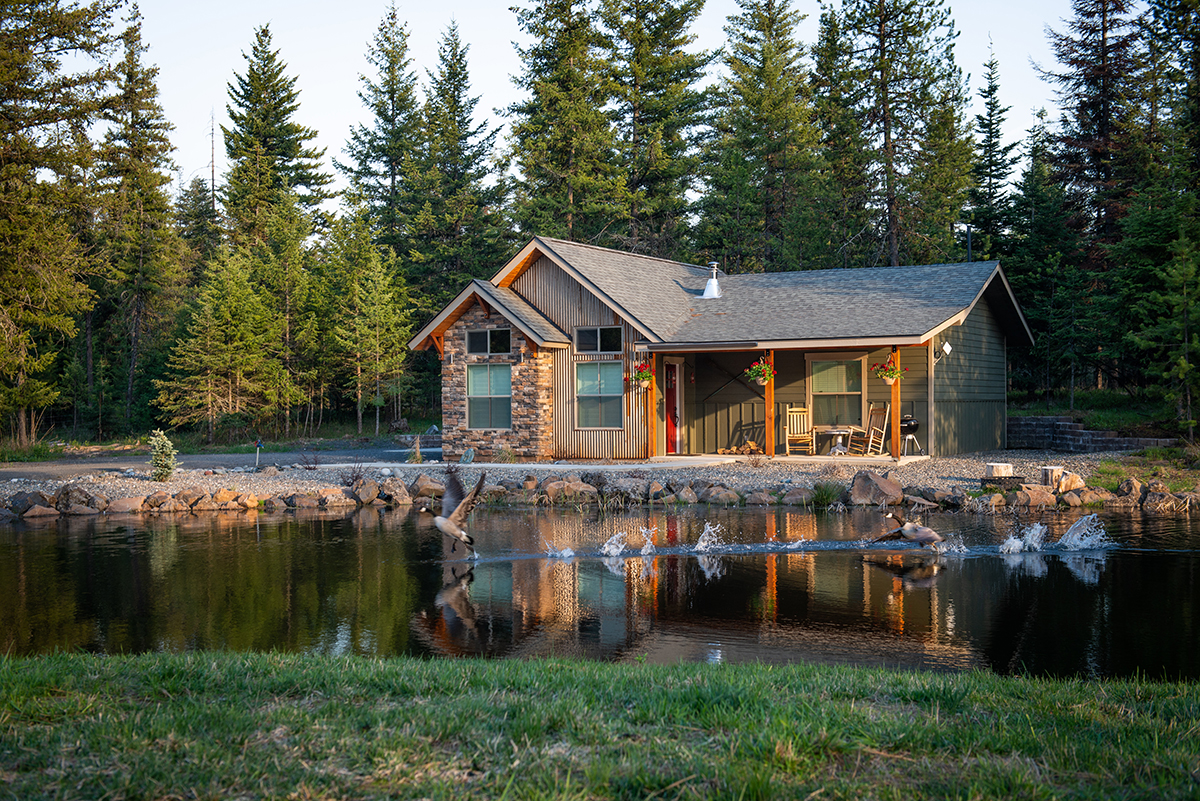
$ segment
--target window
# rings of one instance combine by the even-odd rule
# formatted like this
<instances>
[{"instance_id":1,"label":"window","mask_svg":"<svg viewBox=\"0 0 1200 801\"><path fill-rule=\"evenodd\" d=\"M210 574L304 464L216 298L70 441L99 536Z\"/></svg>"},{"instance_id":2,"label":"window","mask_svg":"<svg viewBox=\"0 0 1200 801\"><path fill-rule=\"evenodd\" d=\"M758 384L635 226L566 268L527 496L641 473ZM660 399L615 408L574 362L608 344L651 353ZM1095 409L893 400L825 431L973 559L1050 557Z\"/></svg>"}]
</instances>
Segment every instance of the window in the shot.
<instances>
[{"instance_id":1,"label":"window","mask_svg":"<svg viewBox=\"0 0 1200 801\"><path fill-rule=\"evenodd\" d=\"M577 424L580 428L622 428L623 373L621 361L605 361L580 363L576 366Z\"/></svg>"},{"instance_id":2,"label":"window","mask_svg":"<svg viewBox=\"0 0 1200 801\"><path fill-rule=\"evenodd\" d=\"M473 429L511 429L511 365L503 364L495 365L468 365L467 370L467 427Z\"/></svg>"},{"instance_id":3,"label":"window","mask_svg":"<svg viewBox=\"0 0 1200 801\"><path fill-rule=\"evenodd\" d=\"M580 353L618 353L622 351L622 326L612 326L610 327L592 327L576 329L576 351Z\"/></svg>"},{"instance_id":4,"label":"window","mask_svg":"<svg viewBox=\"0 0 1200 801\"><path fill-rule=\"evenodd\" d=\"M863 359L846 359L848 360L810 361L810 392L812 399L812 425L862 425L862 381Z\"/></svg>"},{"instance_id":5,"label":"window","mask_svg":"<svg viewBox=\"0 0 1200 801\"><path fill-rule=\"evenodd\" d=\"M500 328L496 329L467 331L467 354L507 354L511 352L511 333L509 328Z\"/></svg>"}]
</instances>

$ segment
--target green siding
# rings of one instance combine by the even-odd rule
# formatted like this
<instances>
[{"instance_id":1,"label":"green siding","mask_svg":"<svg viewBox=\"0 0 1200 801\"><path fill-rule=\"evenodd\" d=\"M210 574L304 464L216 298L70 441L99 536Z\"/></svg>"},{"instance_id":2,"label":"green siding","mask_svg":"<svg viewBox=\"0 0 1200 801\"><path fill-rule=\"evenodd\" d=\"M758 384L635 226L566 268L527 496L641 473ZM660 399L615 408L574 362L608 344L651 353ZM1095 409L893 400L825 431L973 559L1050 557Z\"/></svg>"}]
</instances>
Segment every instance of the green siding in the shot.
<instances>
[{"instance_id":1,"label":"green siding","mask_svg":"<svg viewBox=\"0 0 1200 801\"><path fill-rule=\"evenodd\" d=\"M1006 399L1006 361L1005 340L999 325L987 301L981 300L961 326L951 327L944 334L955 350L935 366L936 447L933 455L948 455L998 449L1005 447Z\"/></svg>"}]
</instances>

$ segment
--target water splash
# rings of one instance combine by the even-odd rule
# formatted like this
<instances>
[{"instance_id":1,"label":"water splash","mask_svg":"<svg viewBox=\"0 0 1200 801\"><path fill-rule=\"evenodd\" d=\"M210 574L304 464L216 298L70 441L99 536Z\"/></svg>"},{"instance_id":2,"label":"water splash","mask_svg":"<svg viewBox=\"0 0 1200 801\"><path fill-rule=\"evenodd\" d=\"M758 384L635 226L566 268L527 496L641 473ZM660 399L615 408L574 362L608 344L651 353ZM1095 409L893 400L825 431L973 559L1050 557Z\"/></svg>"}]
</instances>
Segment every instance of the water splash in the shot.
<instances>
[{"instance_id":1,"label":"water splash","mask_svg":"<svg viewBox=\"0 0 1200 801\"><path fill-rule=\"evenodd\" d=\"M626 546L627 534L624 532L618 532L608 539L600 548L600 552L603 556L610 557L614 557L618 556L622 553Z\"/></svg>"},{"instance_id":2,"label":"water splash","mask_svg":"<svg viewBox=\"0 0 1200 801\"><path fill-rule=\"evenodd\" d=\"M1101 577L1105 570L1107 558L1105 554L1091 554L1071 553L1060 557L1070 572L1082 583L1088 586L1095 586L1099 584Z\"/></svg>"},{"instance_id":3,"label":"water splash","mask_svg":"<svg viewBox=\"0 0 1200 801\"><path fill-rule=\"evenodd\" d=\"M653 539L658 527L647 528L643 527L640 530L644 538L644 543L640 553L644 556L652 555L656 551Z\"/></svg>"},{"instance_id":4,"label":"water splash","mask_svg":"<svg viewBox=\"0 0 1200 801\"><path fill-rule=\"evenodd\" d=\"M544 541L546 556L551 559L561 559L565 560L573 558L575 554L571 548L565 547L561 549L557 549L548 542Z\"/></svg>"},{"instance_id":5,"label":"water splash","mask_svg":"<svg viewBox=\"0 0 1200 801\"><path fill-rule=\"evenodd\" d=\"M1034 523L1024 529L1019 538L1016 534L1012 534L1000 545L1000 553L1005 554L1017 554L1023 552L1034 552L1041 551L1044 543L1044 539L1048 529L1043 523Z\"/></svg>"},{"instance_id":6,"label":"water splash","mask_svg":"<svg viewBox=\"0 0 1200 801\"><path fill-rule=\"evenodd\" d=\"M706 553L723 548L726 544L720 539L721 526L707 521L706 520L704 529L697 541L694 550L700 553Z\"/></svg>"},{"instance_id":7,"label":"water splash","mask_svg":"<svg viewBox=\"0 0 1200 801\"><path fill-rule=\"evenodd\" d=\"M625 574L625 559L614 556L609 556L600 559L610 573L622 578Z\"/></svg>"},{"instance_id":8,"label":"water splash","mask_svg":"<svg viewBox=\"0 0 1200 801\"><path fill-rule=\"evenodd\" d=\"M1056 544L1058 548L1071 551L1097 549L1107 547L1114 544L1112 540L1108 538L1104 525L1097 514L1089 514L1076 521L1068 529Z\"/></svg>"},{"instance_id":9,"label":"water splash","mask_svg":"<svg viewBox=\"0 0 1200 801\"><path fill-rule=\"evenodd\" d=\"M950 554L964 554L969 552L960 534L947 534L942 542L933 544L931 548L937 555Z\"/></svg>"},{"instance_id":10,"label":"water splash","mask_svg":"<svg viewBox=\"0 0 1200 801\"><path fill-rule=\"evenodd\" d=\"M1039 553L1014 553L1003 556L1006 567L1011 571L1018 571L1022 574L1035 578L1044 577L1048 572L1048 567L1046 563L1046 557Z\"/></svg>"}]
</instances>

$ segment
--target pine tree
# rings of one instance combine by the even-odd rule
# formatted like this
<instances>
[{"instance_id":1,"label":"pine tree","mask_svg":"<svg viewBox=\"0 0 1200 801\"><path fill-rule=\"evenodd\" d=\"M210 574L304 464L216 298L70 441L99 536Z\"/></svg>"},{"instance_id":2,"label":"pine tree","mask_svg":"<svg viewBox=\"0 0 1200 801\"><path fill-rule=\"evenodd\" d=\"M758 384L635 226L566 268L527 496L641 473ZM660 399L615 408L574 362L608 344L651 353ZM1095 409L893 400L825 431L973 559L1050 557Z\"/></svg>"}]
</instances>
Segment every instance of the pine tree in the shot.
<instances>
[{"instance_id":1,"label":"pine tree","mask_svg":"<svg viewBox=\"0 0 1200 801\"><path fill-rule=\"evenodd\" d=\"M685 48L697 38L689 32L703 8L703 0L603 0L600 10L614 82L616 127L630 205L626 230L614 239L623 249L665 258L682 259L689 247L689 193L694 188L700 164L698 148L700 131L705 116L706 95L699 85L715 53L689 53Z\"/></svg>"},{"instance_id":2,"label":"pine tree","mask_svg":"<svg viewBox=\"0 0 1200 801\"><path fill-rule=\"evenodd\" d=\"M344 150L348 163L335 162L336 167L348 178L353 193L367 204L380 242L389 245L398 256L404 256L409 248L407 233L415 205L409 176L415 170L421 147L421 114L416 92L417 77L412 73L408 49L408 32L393 3L378 27L366 57L376 74L372 76L361 76L358 97L371 114L370 125L360 124L353 128Z\"/></svg>"},{"instance_id":3,"label":"pine tree","mask_svg":"<svg viewBox=\"0 0 1200 801\"><path fill-rule=\"evenodd\" d=\"M222 244L220 220L212 188L207 180L196 176L187 186L182 188L175 202L175 222L179 235L186 247L184 258L184 275L189 286L195 286L201 278L208 263L215 258Z\"/></svg>"},{"instance_id":4,"label":"pine tree","mask_svg":"<svg viewBox=\"0 0 1200 801\"><path fill-rule=\"evenodd\" d=\"M926 239L931 235L928 224L919 233L908 227L917 203L924 199L919 192L910 193L906 184L925 178L916 172L933 164L955 164L964 134L955 118L963 113L965 105L961 74L954 61L953 46L957 33L942 0L846 0L845 23L854 43L859 69L864 79L867 139L873 152L887 263L898 267L908 251L929 251L927 244L906 241L915 236ZM920 149L930 144L945 150L945 154L926 154ZM938 175L940 180L949 181L949 175ZM945 111L941 104L950 104L953 108ZM926 130L938 125L940 132Z\"/></svg>"},{"instance_id":5,"label":"pine tree","mask_svg":"<svg viewBox=\"0 0 1200 801\"><path fill-rule=\"evenodd\" d=\"M1104 271L1104 247L1116 241L1128 186L1115 167L1120 163L1119 142L1121 131L1126 122L1122 114L1136 67L1138 33L1132 19L1130 0L1073 0L1074 17L1068 23L1068 32L1048 31L1050 42L1063 71L1043 71L1046 78L1060 87L1059 96L1065 114L1058 140L1055 164L1083 200L1086 211L1086 232L1090 240L1090 269Z\"/></svg>"},{"instance_id":6,"label":"pine tree","mask_svg":"<svg viewBox=\"0 0 1200 801\"><path fill-rule=\"evenodd\" d=\"M275 388L281 383L282 367L277 358L278 333L264 303L249 280L250 266L243 255L225 253L210 265L191 312L186 334L173 347L166 377L154 381L159 393L155 401L172 426L202 424L209 443L215 442L219 430L241 432L252 425L269 423L278 410Z\"/></svg>"},{"instance_id":7,"label":"pine tree","mask_svg":"<svg viewBox=\"0 0 1200 801\"><path fill-rule=\"evenodd\" d=\"M77 235L83 227L72 224L86 206L75 191L85 184L77 173L90 157L85 132L95 119L111 70L105 61L111 42L110 21L119 3L102 0L80 4L30 3L6 4L0 18L0 232L0 314L6 323L0 328L0 410L12 415L16 445L24 448L36 439L36 413L53 402L57 392L46 371L75 331L76 319L89 305L87 286L79 278L86 265Z\"/></svg>"},{"instance_id":8,"label":"pine tree","mask_svg":"<svg viewBox=\"0 0 1200 801\"><path fill-rule=\"evenodd\" d=\"M313 368L310 363L316 341L316 320L311 302L312 282L310 258L305 242L312 233L311 221L301 208L299 199L285 192L270 211L261 240L242 250L254 285L262 297L271 301L266 307L269 328L277 332L278 341L273 348L282 369L274 373L275 383L270 387L276 409L281 415L280 426L285 436L291 435L292 409L305 400L301 387L308 383L306 375Z\"/></svg>"},{"instance_id":9,"label":"pine tree","mask_svg":"<svg viewBox=\"0 0 1200 801\"><path fill-rule=\"evenodd\" d=\"M717 134L708 163L720 166L708 176L706 194L710 199L728 193L741 194L741 171L732 168L737 158L745 160L758 209L747 233L753 233L750 257L743 262L742 269L770 271L803 268L803 260L788 224L797 201L801 177L805 169L804 158L815 142L811 103L806 93L804 72L801 63L802 49L793 34L802 17L787 0L738 0L742 13L727 19L728 51L725 64L729 71L718 98ZM710 256L728 264L727 238L744 225L740 219L715 215L714 203L705 202L701 245Z\"/></svg>"},{"instance_id":10,"label":"pine tree","mask_svg":"<svg viewBox=\"0 0 1200 801\"><path fill-rule=\"evenodd\" d=\"M390 249L383 256L371 240L371 231L362 213L340 218L333 227L328 255L332 272L341 277L335 334L347 387L355 404L358 434L363 433L363 409L369 405L375 408L375 435L379 435L381 410L389 396L394 396L400 389L407 327L402 310L407 306L403 284L399 283Z\"/></svg>"},{"instance_id":11,"label":"pine tree","mask_svg":"<svg viewBox=\"0 0 1200 801\"><path fill-rule=\"evenodd\" d=\"M279 50L272 50L272 38L268 24L256 29L252 52L243 55L247 63L245 75L235 74L233 83L226 84L230 101L226 108L230 121L230 127L222 126L227 156L231 165L224 190L225 209L232 225L235 243L247 243L262 239L267 219L281 192L293 193L305 209L313 209L334 195L327 189L332 178L319 167L325 151L308 145L317 135L316 131L297 124L293 119L299 108L299 92L295 89L296 78L285 76L286 64L279 59Z\"/></svg>"},{"instance_id":12,"label":"pine tree","mask_svg":"<svg viewBox=\"0 0 1200 801\"><path fill-rule=\"evenodd\" d=\"M822 11L818 40L813 52L814 67L811 79L814 107L814 119L819 135L813 164L805 177L802 199L797 205L795 223L803 242L806 266L812 268L837 268L869 266L878 263L879 240L870 202L873 196L871 181L869 150L863 138L864 118L862 80L842 18L834 9Z\"/></svg>"},{"instance_id":13,"label":"pine tree","mask_svg":"<svg viewBox=\"0 0 1200 801\"><path fill-rule=\"evenodd\" d=\"M498 130L490 128L486 122L475 122L475 111L479 98L471 95L467 47L461 43L456 25L450 24L440 43L437 69L428 73L427 101L424 107L424 151L410 175L414 210L411 228L411 244L402 259L408 284L415 290L419 313L432 315L450 301L466 280L489 276L503 260L509 246L501 213L506 185L493 174L491 163Z\"/></svg>"},{"instance_id":14,"label":"pine tree","mask_svg":"<svg viewBox=\"0 0 1200 801\"><path fill-rule=\"evenodd\" d=\"M513 215L522 232L604 244L616 226L627 217L630 204L624 171L618 163L616 134L605 112L612 97L612 86L599 53L600 37L584 0L538 0L532 8L516 10L519 27L535 41L528 49L517 49L522 59L522 73L513 80L529 97L509 106L511 154L518 172Z\"/></svg>"},{"instance_id":15,"label":"pine tree","mask_svg":"<svg viewBox=\"0 0 1200 801\"><path fill-rule=\"evenodd\" d=\"M172 127L163 114L155 82L158 69L141 63L146 51L141 39L141 19L135 6L122 33L124 56L117 69L116 95L103 113L110 126L99 151L98 176L101 201L100 226L108 279L103 290L115 309L111 335L120 351L111 355L112 362L125 364L123 429L128 433L152 422L143 414L150 389L140 362L144 351L167 335L181 280L181 244L176 235L167 188L173 166L169 136Z\"/></svg>"},{"instance_id":16,"label":"pine tree","mask_svg":"<svg viewBox=\"0 0 1200 801\"><path fill-rule=\"evenodd\" d=\"M985 85L978 94L984 110L975 116L977 145L972 174L975 182L970 191L970 208L968 220L972 228L972 248L974 257L983 260L994 258L1006 252L1004 245L1010 220L1011 204L1006 185L1018 158L1013 152L1018 146L1017 142L1003 144L1003 127L1011 107L1001 106L999 98L999 65L994 53L985 64Z\"/></svg>"}]
</instances>

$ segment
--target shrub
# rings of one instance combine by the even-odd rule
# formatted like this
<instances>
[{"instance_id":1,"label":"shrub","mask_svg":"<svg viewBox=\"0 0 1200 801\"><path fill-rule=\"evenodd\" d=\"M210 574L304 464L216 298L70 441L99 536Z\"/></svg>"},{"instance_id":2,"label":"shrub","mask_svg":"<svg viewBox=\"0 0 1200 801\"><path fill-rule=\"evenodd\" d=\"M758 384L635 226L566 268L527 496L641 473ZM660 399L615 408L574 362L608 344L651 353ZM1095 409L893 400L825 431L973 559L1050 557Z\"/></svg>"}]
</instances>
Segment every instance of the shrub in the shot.
<instances>
[{"instance_id":1,"label":"shrub","mask_svg":"<svg viewBox=\"0 0 1200 801\"><path fill-rule=\"evenodd\" d=\"M148 440L151 450L151 456L150 461L151 471L150 475L152 480L162 482L168 481L179 465L175 458L177 452L170 440L161 430L155 429Z\"/></svg>"}]
</instances>

